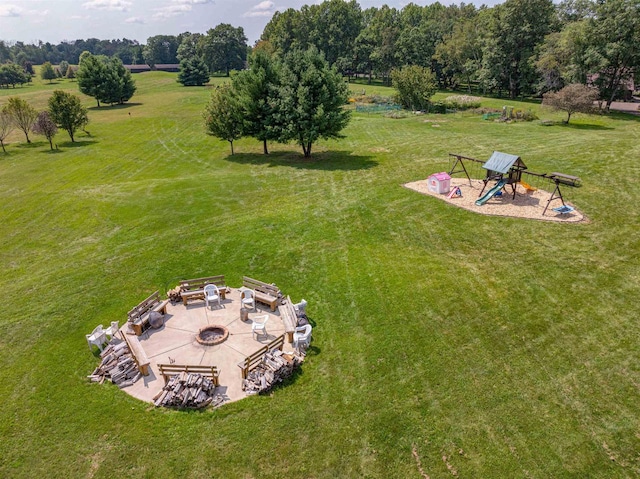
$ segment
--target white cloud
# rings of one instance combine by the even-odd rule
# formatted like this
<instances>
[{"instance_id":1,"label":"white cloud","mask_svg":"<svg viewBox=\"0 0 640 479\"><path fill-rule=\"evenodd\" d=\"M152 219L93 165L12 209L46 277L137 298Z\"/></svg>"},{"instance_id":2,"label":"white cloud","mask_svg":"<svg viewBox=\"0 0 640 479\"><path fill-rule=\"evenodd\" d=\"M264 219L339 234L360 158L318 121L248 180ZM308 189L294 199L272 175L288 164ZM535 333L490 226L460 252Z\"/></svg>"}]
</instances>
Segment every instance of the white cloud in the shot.
<instances>
[{"instance_id":1,"label":"white cloud","mask_svg":"<svg viewBox=\"0 0 640 479\"><path fill-rule=\"evenodd\" d=\"M253 7L248 11L244 15L244 17L262 17L271 16L274 12L274 3L269 0L264 0L258 4Z\"/></svg>"},{"instance_id":2,"label":"white cloud","mask_svg":"<svg viewBox=\"0 0 640 479\"><path fill-rule=\"evenodd\" d=\"M125 0L91 0L82 4L83 8L91 9L126 12L132 4L132 2Z\"/></svg>"},{"instance_id":3,"label":"white cloud","mask_svg":"<svg viewBox=\"0 0 640 479\"><path fill-rule=\"evenodd\" d=\"M17 17L21 16L24 11L23 9L17 6L13 5L0 5L0 17Z\"/></svg>"},{"instance_id":4,"label":"white cloud","mask_svg":"<svg viewBox=\"0 0 640 479\"><path fill-rule=\"evenodd\" d=\"M140 17L130 17L126 19L125 18L124 23L129 24L144 24L145 22L144 18Z\"/></svg>"},{"instance_id":5,"label":"white cloud","mask_svg":"<svg viewBox=\"0 0 640 479\"><path fill-rule=\"evenodd\" d=\"M177 4L165 7L157 8L155 14L151 17L154 19L166 19L187 13L191 11L192 9L191 5L185 4Z\"/></svg>"}]
</instances>

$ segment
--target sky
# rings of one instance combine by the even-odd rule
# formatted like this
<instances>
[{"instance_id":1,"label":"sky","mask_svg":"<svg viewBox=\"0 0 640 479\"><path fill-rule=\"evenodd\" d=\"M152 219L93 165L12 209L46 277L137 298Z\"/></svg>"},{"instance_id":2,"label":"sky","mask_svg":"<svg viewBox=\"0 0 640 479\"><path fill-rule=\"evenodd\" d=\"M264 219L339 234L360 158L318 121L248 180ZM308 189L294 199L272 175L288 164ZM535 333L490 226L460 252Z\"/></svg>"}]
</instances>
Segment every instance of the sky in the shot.
<instances>
[{"instance_id":1,"label":"sky","mask_svg":"<svg viewBox=\"0 0 640 479\"><path fill-rule=\"evenodd\" d=\"M21 41L26 43L49 42L56 44L66 40L94 38L103 39L125 38L145 43L147 38L159 34L174 35L187 31L194 33L203 33L221 23L229 23L235 27L242 26L251 45L258 40L265 26L276 11L283 11L289 8L299 9L303 4L322 3L317 0L116 0L0 0L0 40L7 42ZM399 9L410 2L401 0L359 0L360 8L379 7L385 4ZM498 0L468 1L464 3L494 5L502 2ZM459 4L459 1L441 0L444 5ZM419 6L435 2L414 0Z\"/></svg>"}]
</instances>

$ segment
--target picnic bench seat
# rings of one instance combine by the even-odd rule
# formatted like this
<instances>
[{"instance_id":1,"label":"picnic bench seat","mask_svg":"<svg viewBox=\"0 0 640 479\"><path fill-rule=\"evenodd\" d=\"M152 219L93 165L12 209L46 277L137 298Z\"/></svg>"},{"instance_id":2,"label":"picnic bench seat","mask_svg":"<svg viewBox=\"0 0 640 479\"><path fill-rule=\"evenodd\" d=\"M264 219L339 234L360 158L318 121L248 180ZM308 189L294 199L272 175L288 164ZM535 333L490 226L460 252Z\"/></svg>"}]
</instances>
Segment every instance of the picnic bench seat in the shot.
<instances>
[{"instance_id":1,"label":"picnic bench seat","mask_svg":"<svg viewBox=\"0 0 640 479\"><path fill-rule=\"evenodd\" d=\"M275 311L278 302L282 296L278 287L272 284L268 284L245 276L243 276L243 286L254 290L256 301L259 301L270 306L271 311Z\"/></svg>"},{"instance_id":2,"label":"picnic bench seat","mask_svg":"<svg viewBox=\"0 0 640 479\"><path fill-rule=\"evenodd\" d=\"M261 361L263 357L266 353L275 349L283 350L284 342L284 335L281 335L266 345L237 364L241 369L242 378L246 379L250 371L256 367Z\"/></svg>"},{"instance_id":3,"label":"picnic bench seat","mask_svg":"<svg viewBox=\"0 0 640 479\"><path fill-rule=\"evenodd\" d=\"M282 304L278 306L280 317L285 327L285 331L287 335L287 341L292 344L293 340L293 335L298 322L298 318L294 307L290 297L288 295L286 299Z\"/></svg>"},{"instance_id":4,"label":"picnic bench seat","mask_svg":"<svg viewBox=\"0 0 640 479\"><path fill-rule=\"evenodd\" d=\"M211 379L215 386L219 386L219 372L216 366L194 365L159 364L158 365L160 374L161 374L164 380L165 384L169 381L169 377L182 372L198 374Z\"/></svg>"},{"instance_id":5,"label":"picnic bench seat","mask_svg":"<svg viewBox=\"0 0 640 479\"><path fill-rule=\"evenodd\" d=\"M160 300L159 291L156 291L147 298L128 312L128 320L137 336L141 335L143 331L149 327L148 319L151 312L159 312L166 315L166 308L169 300Z\"/></svg>"},{"instance_id":6,"label":"picnic bench seat","mask_svg":"<svg viewBox=\"0 0 640 479\"><path fill-rule=\"evenodd\" d=\"M224 275L217 275L219 276L214 276L180 281L180 293L184 306L187 306L188 301L193 300L204 300L204 287L209 284L213 284L217 286L220 293L221 299L225 299L226 289L225 279Z\"/></svg>"},{"instance_id":7,"label":"picnic bench seat","mask_svg":"<svg viewBox=\"0 0 640 479\"><path fill-rule=\"evenodd\" d=\"M149 368L150 362L136 335L126 334L122 334L140 373L145 376L149 376Z\"/></svg>"}]
</instances>

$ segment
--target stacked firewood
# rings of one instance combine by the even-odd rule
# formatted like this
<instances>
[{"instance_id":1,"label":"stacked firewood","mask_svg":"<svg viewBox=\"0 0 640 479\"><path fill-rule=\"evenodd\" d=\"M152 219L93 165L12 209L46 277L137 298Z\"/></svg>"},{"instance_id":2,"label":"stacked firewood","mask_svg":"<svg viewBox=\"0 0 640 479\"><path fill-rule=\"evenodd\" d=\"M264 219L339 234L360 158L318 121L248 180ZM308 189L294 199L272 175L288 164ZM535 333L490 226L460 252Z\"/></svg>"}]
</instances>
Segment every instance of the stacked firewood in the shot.
<instances>
[{"instance_id":1,"label":"stacked firewood","mask_svg":"<svg viewBox=\"0 0 640 479\"><path fill-rule=\"evenodd\" d=\"M182 301L181 292L180 286L176 286L176 287L168 291L167 292L168 299L170 300L173 305Z\"/></svg>"},{"instance_id":2,"label":"stacked firewood","mask_svg":"<svg viewBox=\"0 0 640 479\"><path fill-rule=\"evenodd\" d=\"M304 359L304 354L296 351L289 353L284 353L280 350L276 349L265 354L261 362L252 370L248 373L247 378L243 380L242 388L247 395L264 394L269 393L274 386L292 375L296 368L301 364Z\"/></svg>"},{"instance_id":3,"label":"stacked firewood","mask_svg":"<svg viewBox=\"0 0 640 479\"><path fill-rule=\"evenodd\" d=\"M133 384L142 376L125 341L119 340L114 338L102 352L101 355L102 360L100 364L88 378L93 382L97 382L101 384L107 379L121 388L129 386Z\"/></svg>"},{"instance_id":4,"label":"stacked firewood","mask_svg":"<svg viewBox=\"0 0 640 479\"><path fill-rule=\"evenodd\" d=\"M211 379L200 374L194 373L181 372L181 373L171 376L168 382L158 394L153 398L155 406L190 408L203 408L213 403L215 407L225 402L223 396L214 394L215 389L215 385Z\"/></svg>"}]
</instances>

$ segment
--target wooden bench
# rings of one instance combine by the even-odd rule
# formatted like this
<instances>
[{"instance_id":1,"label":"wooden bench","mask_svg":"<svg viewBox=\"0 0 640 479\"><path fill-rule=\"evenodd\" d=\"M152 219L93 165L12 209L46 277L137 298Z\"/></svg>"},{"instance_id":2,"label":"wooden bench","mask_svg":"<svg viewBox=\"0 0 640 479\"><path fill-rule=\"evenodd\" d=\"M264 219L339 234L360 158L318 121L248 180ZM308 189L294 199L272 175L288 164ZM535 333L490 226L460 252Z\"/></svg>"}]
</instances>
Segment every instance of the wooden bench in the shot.
<instances>
[{"instance_id":1,"label":"wooden bench","mask_svg":"<svg viewBox=\"0 0 640 479\"><path fill-rule=\"evenodd\" d=\"M246 379L250 371L256 367L261 361L264 354L275 349L282 350L284 345L284 335L281 335L259 350L247 357L237 365L242 369L242 378Z\"/></svg>"},{"instance_id":2,"label":"wooden bench","mask_svg":"<svg viewBox=\"0 0 640 479\"><path fill-rule=\"evenodd\" d=\"M149 375L149 368L150 362L146 354L139 341L137 336L128 334L122 334L128 347L139 370L142 375L147 376Z\"/></svg>"},{"instance_id":3,"label":"wooden bench","mask_svg":"<svg viewBox=\"0 0 640 479\"><path fill-rule=\"evenodd\" d=\"M226 289L225 279L224 275L217 275L219 276L206 277L180 281L180 293L184 305L187 306L188 301L193 300L204 300L204 287L209 284L213 284L217 286L220 293L221 299L225 299Z\"/></svg>"},{"instance_id":4,"label":"wooden bench","mask_svg":"<svg viewBox=\"0 0 640 479\"><path fill-rule=\"evenodd\" d=\"M289 343L293 343L293 335L298 322L298 318L295 309L291 300L288 295L286 299L282 304L278 306L280 317L285 327L285 331L287 335L287 340Z\"/></svg>"},{"instance_id":5,"label":"wooden bench","mask_svg":"<svg viewBox=\"0 0 640 479\"><path fill-rule=\"evenodd\" d=\"M131 324L134 331L137 336L141 335L143 331L149 327L148 319L151 312L159 312L166 315L166 308L169 300L160 301L159 291L155 291L154 293L128 312L128 320Z\"/></svg>"},{"instance_id":6,"label":"wooden bench","mask_svg":"<svg viewBox=\"0 0 640 479\"><path fill-rule=\"evenodd\" d=\"M169 381L169 377L182 372L199 374L203 376L211 379L215 386L219 386L219 372L216 366L192 365L159 364L158 363L159 370L164 380L165 384Z\"/></svg>"},{"instance_id":7,"label":"wooden bench","mask_svg":"<svg viewBox=\"0 0 640 479\"><path fill-rule=\"evenodd\" d=\"M266 283L244 276L243 279L243 286L254 290L256 301L259 301L270 306L271 311L275 311L278 302L281 297L281 292L275 285Z\"/></svg>"}]
</instances>

